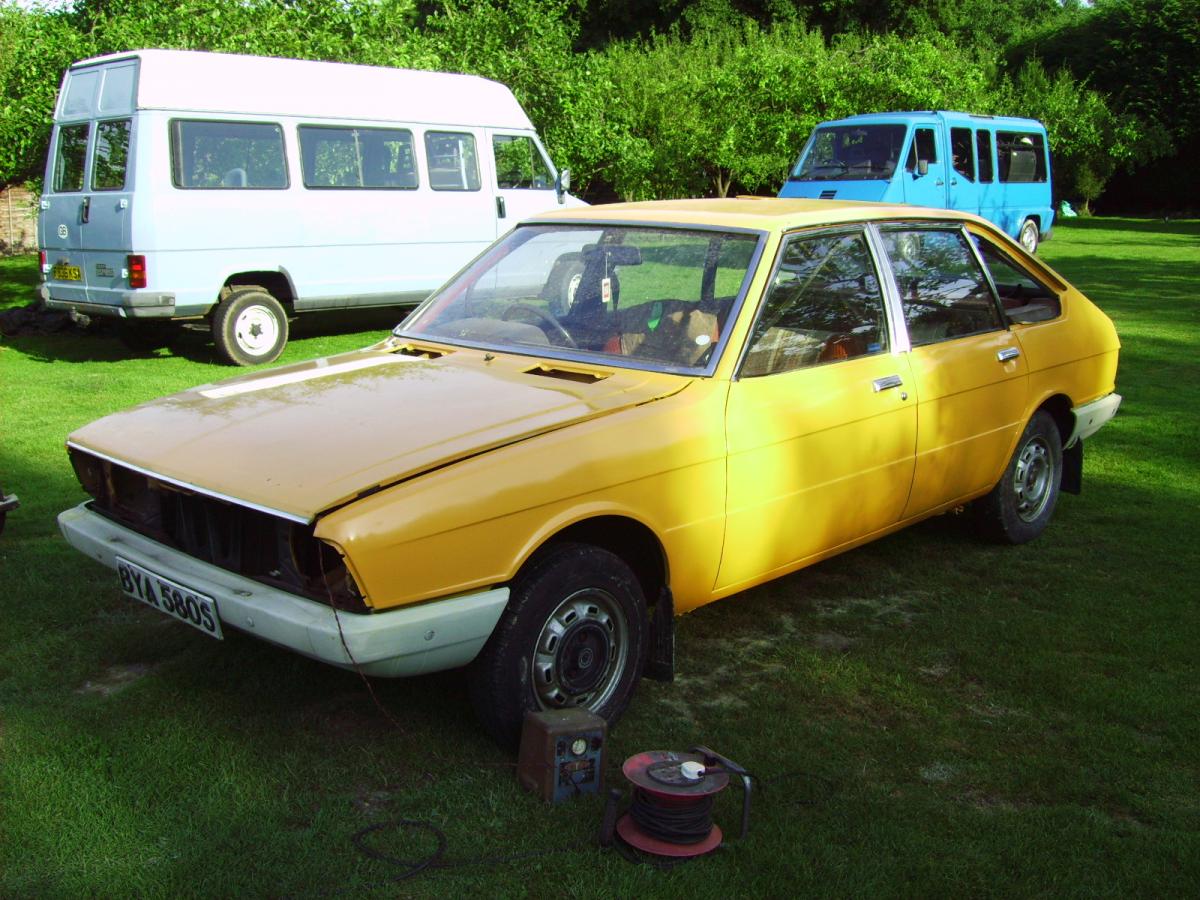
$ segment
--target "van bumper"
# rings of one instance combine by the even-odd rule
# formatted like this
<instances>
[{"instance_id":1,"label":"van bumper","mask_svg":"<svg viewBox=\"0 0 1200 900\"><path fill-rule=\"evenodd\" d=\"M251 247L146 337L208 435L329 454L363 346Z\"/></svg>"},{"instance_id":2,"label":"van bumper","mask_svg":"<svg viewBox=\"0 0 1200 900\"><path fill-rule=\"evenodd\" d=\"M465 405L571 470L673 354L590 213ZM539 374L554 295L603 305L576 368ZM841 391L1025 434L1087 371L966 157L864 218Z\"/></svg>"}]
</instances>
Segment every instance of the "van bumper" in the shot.
<instances>
[{"instance_id":1,"label":"van bumper","mask_svg":"<svg viewBox=\"0 0 1200 900\"><path fill-rule=\"evenodd\" d=\"M176 299L174 293L139 291L107 292L111 300L107 302L97 302L55 299L52 295L50 286L44 283L39 289L41 297L46 307L53 310L72 311L89 316L101 316L136 319L166 319L176 317Z\"/></svg>"},{"instance_id":2,"label":"van bumper","mask_svg":"<svg viewBox=\"0 0 1200 900\"><path fill-rule=\"evenodd\" d=\"M466 665L480 652L508 603L509 589L504 587L366 614L334 611L332 607L275 588L196 559L120 525L88 509L86 503L63 511L57 519L66 541L82 553L115 570L118 555L132 563L214 599L222 628L233 628L319 661L372 676L396 677L422 674Z\"/></svg>"}]
</instances>

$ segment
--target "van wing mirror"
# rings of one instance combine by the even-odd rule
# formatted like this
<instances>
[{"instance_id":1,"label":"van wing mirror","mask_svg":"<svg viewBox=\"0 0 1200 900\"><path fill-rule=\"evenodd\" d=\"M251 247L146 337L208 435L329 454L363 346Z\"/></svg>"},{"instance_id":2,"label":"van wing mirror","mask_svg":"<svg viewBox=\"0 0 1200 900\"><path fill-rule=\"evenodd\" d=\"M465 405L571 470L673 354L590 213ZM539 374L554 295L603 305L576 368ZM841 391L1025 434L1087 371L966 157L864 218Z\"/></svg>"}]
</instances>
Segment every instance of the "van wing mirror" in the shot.
<instances>
[{"instance_id":1,"label":"van wing mirror","mask_svg":"<svg viewBox=\"0 0 1200 900\"><path fill-rule=\"evenodd\" d=\"M564 195L570 190L571 184L571 173L569 168L565 168L560 171L556 178L555 187L558 197L558 203L563 203Z\"/></svg>"}]
</instances>

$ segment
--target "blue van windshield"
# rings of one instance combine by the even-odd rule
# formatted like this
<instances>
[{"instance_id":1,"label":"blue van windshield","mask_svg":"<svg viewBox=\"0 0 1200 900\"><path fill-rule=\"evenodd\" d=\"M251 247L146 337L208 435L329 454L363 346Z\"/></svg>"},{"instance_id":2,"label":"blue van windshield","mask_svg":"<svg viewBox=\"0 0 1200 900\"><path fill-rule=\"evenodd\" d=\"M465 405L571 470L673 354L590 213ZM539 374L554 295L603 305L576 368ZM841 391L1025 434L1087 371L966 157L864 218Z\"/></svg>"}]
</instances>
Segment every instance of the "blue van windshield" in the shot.
<instances>
[{"instance_id":1,"label":"blue van windshield","mask_svg":"<svg viewBox=\"0 0 1200 900\"><path fill-rule=\"evenodd\" d=\"M807 151L793 170L789 179L793 181L837 181L886 180L892 176L899 162L908 128L905 124L881 124L877 125L842 125L821 127L814 134Z\"/></svg>"}]
</instances>

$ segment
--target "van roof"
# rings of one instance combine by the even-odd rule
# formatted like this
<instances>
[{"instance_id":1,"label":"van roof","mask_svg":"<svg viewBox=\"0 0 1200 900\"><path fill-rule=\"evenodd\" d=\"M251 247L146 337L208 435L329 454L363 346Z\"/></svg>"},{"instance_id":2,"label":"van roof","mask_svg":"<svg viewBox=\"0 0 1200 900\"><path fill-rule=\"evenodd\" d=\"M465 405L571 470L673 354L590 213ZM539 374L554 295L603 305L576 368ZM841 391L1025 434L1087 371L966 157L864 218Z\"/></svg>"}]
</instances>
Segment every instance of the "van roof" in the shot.
<instances>
[{"instance_id":1,"label":"van roof","mask_svg":"<svg viewBox=\"0 0 1200 900\"><path fill-rule=\"evenodd\" d=\"M67 81L81 70L133 59L139 60L135 108L205 113L339 119L532 129L530 120L507 86L478 76L326 62L180 50L142 49L87 59L74 63L65 75L62 96L67 96Z\"/></svg>"},{"instance_id":2,"label":"van roof","mask_svg":"<svg viewBox=\"0 0 1200 900\"><path fill-rule=\"evenodd\" d=\"M821 122L820 125L865 124L923 121L941 118L953 123L986 123L998 126L1033 128L1044 130L1042 123L1035 119L1030 118L970 113L958 111L934 110L921 110L917 111L889 111L857 114L840 119Z\"/></svg>"}]
</instances>

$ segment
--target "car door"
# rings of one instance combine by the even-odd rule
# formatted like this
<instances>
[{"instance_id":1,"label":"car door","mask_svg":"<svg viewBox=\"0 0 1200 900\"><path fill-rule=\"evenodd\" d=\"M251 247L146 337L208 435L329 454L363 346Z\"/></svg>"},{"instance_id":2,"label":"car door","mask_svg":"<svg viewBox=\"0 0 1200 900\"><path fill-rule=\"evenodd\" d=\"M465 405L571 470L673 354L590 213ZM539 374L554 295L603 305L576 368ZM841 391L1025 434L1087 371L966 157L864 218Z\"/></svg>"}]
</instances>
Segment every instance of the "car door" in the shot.
<instances>
[{"instance_id":1,"label":"car door","mask_svg":"<svg viewBox=\"0 0 1200 900\"><path fill-rule=\"evenodd\" d=\"M879 232L899 297L911 348L909 356L918 423L915 473L910 497L902 515L907 518L986 490L999 478L1024 422L1028 391L1028 369L1017 338L1007 327L971 240L960 225L948 223L939 225L898 224L880 226Z\"/></svg>"},{"instance_id":2,"label":"car door","mask_svg":"<svg viewBox=\"0 0 1200 900\"><path fill-rule=\"evenodd\" d=\"M524 218L544 212L558 206L554 173L539 144L531 135L489 130L488 135L492 149L496 215L496 236L502 235Z\"/></svg>"},{"instance_id":3,"label":"car door","mask_svg":"<svg viewBox=\"0 0 1200 900\"><path fill-rule=\"evenodd\" d=\"M916 405L909 392L911 377L902 341L895 341L870 239L862 227L787 236L735 381L731 383L727 411L728 480L726 539L716 588L731 589L798 566L803 561L897 523L907 500L913 475L917 420Z\"/></svg>"}]
</instances>

